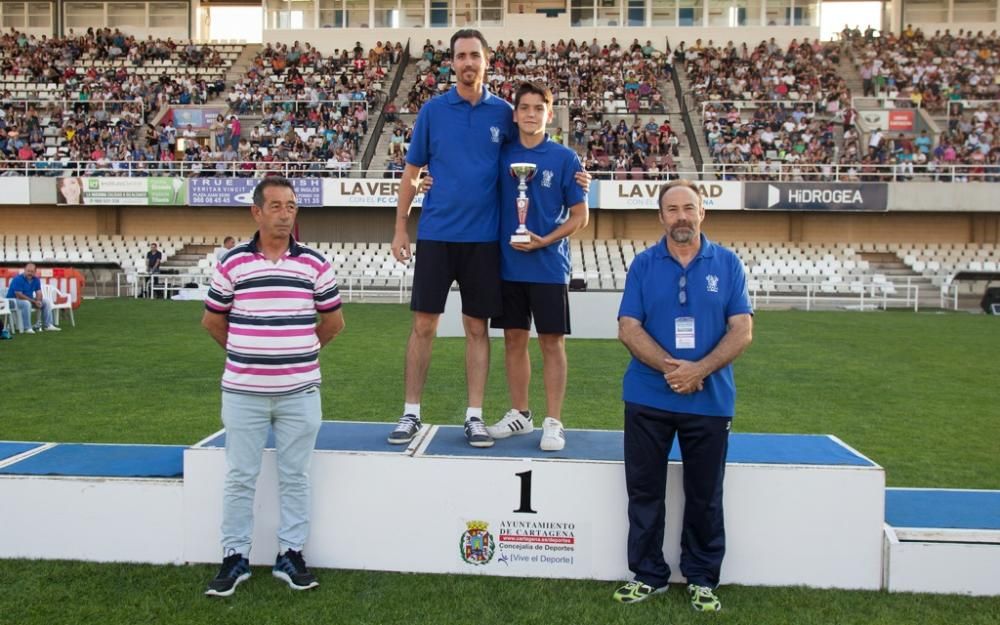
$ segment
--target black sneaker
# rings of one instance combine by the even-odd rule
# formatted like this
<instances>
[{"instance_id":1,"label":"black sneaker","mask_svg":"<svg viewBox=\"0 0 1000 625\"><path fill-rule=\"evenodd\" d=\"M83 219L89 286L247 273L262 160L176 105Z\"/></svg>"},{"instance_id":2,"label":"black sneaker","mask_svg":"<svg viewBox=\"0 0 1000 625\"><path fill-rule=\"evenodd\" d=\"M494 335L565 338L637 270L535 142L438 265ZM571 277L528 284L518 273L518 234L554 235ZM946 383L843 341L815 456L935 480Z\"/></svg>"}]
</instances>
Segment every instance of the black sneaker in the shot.
<instances>
[{"instance_id":1,"label":"black sneaker","mask_svg":"<svg viewBox=\"0 0 1000 625\"><path fill-rule=\"evenodd\" d=\"M223 560L219 573L209 584L204 594L208 596L227 597L233 594L238 585L252 576L248 559L238 553L234 553Z\"/></svg>"},{"instance_id":2,"label":"black sneaker","mask_svg":"<svg viewBox=\"0 0 1000 625\"><path fill-rule=\"evenodd\" d=\"M286 582L293 590L307 590L318 586L318 580L308 570L301 552L289 549L284 554L277 557L275 565L272 571L273 576Z\"/></svg>"},{"instance_id":3,"label":"black sneaker","mask_svg":"<svg viewBox=\"0 0 1000 625\"><path fill-rule=\"evenodd\" d=\"M413 439L420 430L422 426L420 418L410 414L406 414L401 417L396 427L390 434L387 440L389 444L406 444L413 440Z\"/></svg>"},{"instance_id":4,"label":"black sneaker","mask_svg":"<svg viewBox=\"0 0 1000 625\"><path fill-rule=\"evenodd\" d=\"M494 446L494 441L481 418L473 417L466 419L464 431L470 446L481 448L487 448Z\"/></svg>"}]
</instances>

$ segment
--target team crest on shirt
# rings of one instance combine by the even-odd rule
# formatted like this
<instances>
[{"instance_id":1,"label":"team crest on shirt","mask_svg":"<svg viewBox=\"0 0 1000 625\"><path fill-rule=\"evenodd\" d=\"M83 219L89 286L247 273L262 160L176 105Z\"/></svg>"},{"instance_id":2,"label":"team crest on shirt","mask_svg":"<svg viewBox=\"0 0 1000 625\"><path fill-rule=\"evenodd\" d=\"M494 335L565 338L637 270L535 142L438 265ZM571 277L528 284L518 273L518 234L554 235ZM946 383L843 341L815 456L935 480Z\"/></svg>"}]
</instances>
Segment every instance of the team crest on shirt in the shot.
<instances>
[{"instance_id":1,"label":"team crest on shirt","mask_svg":"<svg viewBox=\"0 0 1000 625\"><path fill-rule=\"evenodd\" d=\"M719 278L714 275L710 274L706 276L707 286L707 292L714 293L718 293L719 289Z\"/></svg>"},{"instance_id":2,"label":"team crest on shirt","mask_svg":"<svg viewBox=\"0 0 1000 625\"><path fill-rule=\"evenodd\" d=\"M546 188L551 188L553 178L555 174L550 170L544 170L542 173L542 178L541 185Z\"/></svg>"},{"instance_id":3,"label":"team crest on shirt","mask_svg":"<svg viewBox=\"0 0 1000 625\"><path fill-rule=\"evenodd\" d=\"M493 143L500 143L500 129L495 126L490 126L491 139Z\"/></svg>"}]
</instances>

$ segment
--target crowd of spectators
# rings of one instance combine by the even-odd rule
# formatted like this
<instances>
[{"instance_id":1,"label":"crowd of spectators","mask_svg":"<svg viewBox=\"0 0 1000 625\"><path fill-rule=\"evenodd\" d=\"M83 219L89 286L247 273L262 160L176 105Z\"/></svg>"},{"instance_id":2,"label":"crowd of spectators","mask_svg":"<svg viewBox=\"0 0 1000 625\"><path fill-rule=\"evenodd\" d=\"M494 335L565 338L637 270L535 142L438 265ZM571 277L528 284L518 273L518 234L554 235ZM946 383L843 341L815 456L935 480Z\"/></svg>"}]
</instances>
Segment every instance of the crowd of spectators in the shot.
<instances>
[{"instance_id":1,"label":"crowd of spectators","mask_svg":"<svg viewBox=\"0 0 1000 625\"><path fill-rule=\"evenodd\" d=\"M254 59L246 75L234 85L228 97L232 109L239 114L266 111L276 103L303 102L315 106L325 102L338 101L341 105L365 103L373 109L381 105L384 94L381 85L391 67L401 59L402 49L400 43L380 42L367 51L358 43L353 49L338 49L326 56L309 44L296 41L290 47L286 44L268 44Z\"/></svg>"},{"instance_id":2,"label":"crowd of spectators","mask_svg":"<svg viewBox=\"0 0 1000 625\"><path fill-rule=\"evenodd\" d=\"M674 52L675 59L684 63L692 93L697 103L705 101L792 101L811 102L826 111L831 100L839 105L850 104L850 94L845 80L838 70L842 44L830 42L824 43L806 38L801 43L794 39L783 49L773 38L754 47L743 44L738 46L730 42L725 47L715 47L710 40L706 46L698 39L693 46L687 47L683 41Z\"/></svg>"},{"instance_id":3,"label":"crowd of spectators","mask_svg":"<svg viewBox=\"0 0 1000 625\"><path fill-rule=\"evenodd\" d=\"M402 120L398 118L391 123L391 127L387 125L387 131L389 138L385 166L386 171L383 177L390 178L401 178L405 165L405 158L412 136L413 127Z\"/></svg>"},{"instance_id":4,"label":"crowd of spectators","mask_svg":"<svg viewBox=\"0 0 1000 625\"><path fill-rule=\"evenodd\" d=\"M846 30L842 35L851 45L863 82L863 96L888 98L896 101L897 106L909 105L926 108L934 113L943 112L949 102L963 100L992 100L1000 98L1000 85L996 80L1000 55L1000 38L995 30L989 34L960 30L956 36L948 30L938 31L928 37L919 29L908 26L898 35L886 31L877 37L869 30L863 35L857 30Z\"/></svg>"},{"instance_id":5,"label":"crowd of spectators","mask_svg":"<svg viewBox=\"0 0 1000 625\"><path fill-rule=\"evenodd\" d=\"M657 50L649 41L642 45L636 40L624 47L613 37L609 44L600 45L595 38L591 44L560 40L554 44L517 41L500 41L491 49L486 75L486 84L492 92L511 101L518 84L526 80L538 81L551 89L556 103L577 106L603 114L608 104L614 101L624 101L629 112L636 113L647 110L659 113L668 112L658 85L670 78L672 69L670 55ZM429 99L448 87L451 79L450 51L445 43L426 40L416 64L418 76L407 96L401 112L415 112Z\"/></svg>"},{"instance_id":6,"label":"crowd of spectators","mask_svg":"<svg viewBox=\"0 0 1000 625\"><path fill-rule=\"evenodd\" d=\"M583 155L584 167L598 178L609 179L664 179L676 173L680 140L667 118L658 122L654 116L644 123L638 118L631 124L622 119L615 124L605 118L596 129L590 129L581 118L574 119L569 144Z\"/></svg>"},{"instance_id":7,"label":"crowd of spectators","mask_svg":"<svg viewBox=\"0 0 1000 625\"><path fill-rule=\"evenodd\" d=\"M71 29L66 37L60 38L30 35L13 30L0 34L0 70L4 79L21 80L31 83L59 85L63 99L86 102L96 99L109 100L141 100L149 114L168 104L201 104L225 92L225 84L218 69L225 68L227 63L214 47L151 38L141 40L115 29L90 29L78 36ZM139 75L135 69L172 58L183 64L186 73L160 72L154 77ZM211 70L212 76L189 72L191 67ZM5 101L13 98L8 89L1 96Z\"/></svg>"},{"instance_id":8,"label":"crowd of spectators","mask_svg":"<svg viewBox=\"0 0 1000 625\"><path fill-rule=\"evenodd\" d=\"M731 103L707 104L703 111L703 131L712 161L725 166L741 165L730 169L746 171L753 176L775 177L780 171L782 164L788 165L792 171L802 167L819 167L837 162L838 156L849 161L860 156L854 152L840 154L835 141L835 123L831 120L817 117L811 104L791 104L773 103L742 109Z\"/></svg>"}]
</instances>

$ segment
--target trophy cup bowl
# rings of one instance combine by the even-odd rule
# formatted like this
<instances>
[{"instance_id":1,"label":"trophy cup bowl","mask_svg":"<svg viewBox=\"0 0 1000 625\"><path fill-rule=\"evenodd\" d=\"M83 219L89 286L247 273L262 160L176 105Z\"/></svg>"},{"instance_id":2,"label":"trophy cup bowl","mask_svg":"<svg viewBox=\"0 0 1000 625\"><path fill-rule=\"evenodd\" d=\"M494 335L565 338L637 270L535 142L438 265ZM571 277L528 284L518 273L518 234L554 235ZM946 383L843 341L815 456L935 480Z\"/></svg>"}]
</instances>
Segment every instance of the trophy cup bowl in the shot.
<instances>
[{"instance_id":1,"label":"trophy cup bowl","mask_svg":"<svg viewBox=\"0 0 1000 625\"><path fill-rule=\"evenodd\" d=\"M532 163L512 163L509 168L510 174L519 179L518 190L519 193L516 199L516 206L519 224L515 232L510 238L510 243L529 243L531 239L529 234L525 225L529 203L529 199L526 194L527 186L527 182L532 179L535 173L537 166Z\"/></svg>"}]
</instances>

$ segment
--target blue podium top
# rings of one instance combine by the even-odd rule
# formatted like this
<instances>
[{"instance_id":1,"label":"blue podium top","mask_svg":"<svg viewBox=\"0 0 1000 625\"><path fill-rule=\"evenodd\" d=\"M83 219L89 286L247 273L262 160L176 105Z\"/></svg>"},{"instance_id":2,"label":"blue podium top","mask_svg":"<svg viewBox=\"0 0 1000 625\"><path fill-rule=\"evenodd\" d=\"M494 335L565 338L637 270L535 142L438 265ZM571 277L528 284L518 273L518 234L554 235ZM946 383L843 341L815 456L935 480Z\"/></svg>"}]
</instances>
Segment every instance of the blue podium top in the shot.
<instances>
[{"instance_id":1,"label":"blue podium top","mask_svg":"<svg viewBox=\"0 0 1000 625\"><path fill-rule=\"evenodd\" d=\"M0 474L15 475L144 478L180 478L183 474L183 446L79 444L60 444L1 469Z\"/></svg>"},{"instance_id":2,"label":"blue podium top","mask_svg":"<svg viewBox=\"0 0 1000 625\"><path fill-rule=\"evenodd\" d=\"M42 446L44 443L18 442L0 441L0 461L1 461Z\"/></svg>"},{"instance_id":3,"label":"blue podium top","mask_svg":"<svg viewBox=\"0 0 1000 625\"><path fill-rule=\"evenodd\" d=\"M1000 491L936 489L920 489L888 488L885 495L885 509L886 523L895 528L963 529L978 530L1000 530Z\"/></svg>"},{"instance_id":4,"label":"blue podium top","mask_svg":"<svg viewBox=\"0 0 1000 625\"><path fill-rule=\"evenodd\" d=\"M540 429L529 435L517 436L498 441L492 448L471 448L466 441L462 426L440 426L423 454L430 456L486 457L610 461L623 462L623 431L567 430L565 450L558 452L544 452L539 449ZM838 441L825 435L758 434L734 433L730 435L727 462L741 464L792 464L872 467L876 465ZM682 459L676 440L668 458L674 462Z\"/></svg>"},{"instance_id":5,"label":"blue podium top","mask_svg":"<svg viewBox=\"0 0 1000 625\"><path fill-rule=\"evenodd\" d=\"M399 453L407 449L408 445L395 445L387 443L387 437L396 424L386 423L324 421L321 425L315 449L327 451L388 452ZM225 446L225 432L221 432L199 446L207 448L220 448ZM269 434L266 449L275 449L274 431Z\"/></svg>"}]
</instances>

